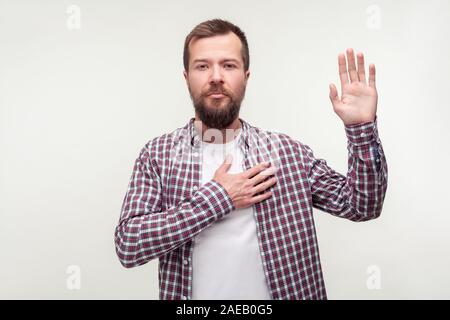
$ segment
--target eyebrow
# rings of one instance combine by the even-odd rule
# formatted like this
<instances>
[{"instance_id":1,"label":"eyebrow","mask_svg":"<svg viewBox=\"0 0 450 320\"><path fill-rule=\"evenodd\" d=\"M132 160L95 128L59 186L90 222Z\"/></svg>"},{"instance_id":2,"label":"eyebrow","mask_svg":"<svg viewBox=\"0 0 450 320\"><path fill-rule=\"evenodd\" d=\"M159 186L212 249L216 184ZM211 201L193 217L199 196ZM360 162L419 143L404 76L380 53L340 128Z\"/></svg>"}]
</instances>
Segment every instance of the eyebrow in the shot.
<instances>
[{"instance_id":1,"label":"eyebrow","mask_svg":"<svg viewBox=\"0 0 450 320\"><path fill-rule=\"evenodd\" d=\"M226 59L222 59L221 62L226 62L231 61L236 63L239 64L239 60L232 58L224 58ZM195 59L193 62L193 64L200 62L209 62L209 60L207 59Z\"/></svg>"}]
</instances>

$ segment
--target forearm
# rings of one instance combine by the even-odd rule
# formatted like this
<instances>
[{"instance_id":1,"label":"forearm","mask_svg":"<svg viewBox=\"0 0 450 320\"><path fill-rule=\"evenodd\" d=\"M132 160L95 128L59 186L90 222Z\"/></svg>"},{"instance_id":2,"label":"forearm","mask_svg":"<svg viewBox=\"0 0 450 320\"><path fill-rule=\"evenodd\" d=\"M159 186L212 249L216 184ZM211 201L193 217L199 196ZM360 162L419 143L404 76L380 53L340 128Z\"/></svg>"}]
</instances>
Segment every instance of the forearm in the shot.
<instances>
[{"instance_id":1,"label":"forearm","mask_svg":"<svg viewBox=\"0 0 450 320\"><path fill-rule=\"evenodd\" d=\"M314 158L310 149L306 146L307 158L312 162L310 175L312 198L314 207L339 217L355 221L364 221L376 218L380 215L387 187L387 164L378 134L376 122L345 127L348 140L348 169L346 177L328 166L325 160Z\"/></svg>"},{"instance_id":2,"label":"forearm","mask_svg":"<svg viewBox=\"0 0 450 320\"><path fill-rule=\"evenodd\" d=\"M210 181L199 188L192 197L163 212L142 213L138 212L122 212L122 217L128 217L121 220L115 231L115 239L116 251L122 265L128 268L144 264L149 261L159 257L177 248L194 237L204 229L233 210L233 205L228 195L223 187L215 181Z\"/></svg>"},{"instance_id":3,"label":"forearm","mask_svg":"<svg viewBox=\"0 0 450 320\"><path fill-rule=\"evenodd\" d=\"M376 119L374 122L362 125L346 127L346 131L348 139L348 149L349 153L347 181L351 190L349 203L352 210L352 216L351 220L358 221L364 221L376 218L380 216L382 209L387 188L388 176L387 164L383 149L378 134Z\"/></svg>"}]
</instances>

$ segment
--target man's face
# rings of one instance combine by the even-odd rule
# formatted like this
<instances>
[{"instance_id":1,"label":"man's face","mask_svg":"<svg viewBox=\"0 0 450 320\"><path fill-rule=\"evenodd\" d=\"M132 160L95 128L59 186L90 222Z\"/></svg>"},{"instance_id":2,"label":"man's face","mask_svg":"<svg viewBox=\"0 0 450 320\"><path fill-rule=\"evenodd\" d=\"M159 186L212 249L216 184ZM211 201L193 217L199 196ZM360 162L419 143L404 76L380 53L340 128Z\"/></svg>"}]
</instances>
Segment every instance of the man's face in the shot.
<instances>
[{"instance_id":1,"label":"man's face","mask_svg":"<svg viewBox=\"0 0 450 320\"><path fill-rule=\"evenodd\" d=\"M196 112L202 122L209 128L223 129L227 127L238 117L241 103L245 95L245 90L250 71L244 71L244 65L241 52L241 41L235 34L230 32L229 34L191 40L189 47L190 53L188 72L184 71L184 74L193 103Z\"/></svg>"}]
</instances>

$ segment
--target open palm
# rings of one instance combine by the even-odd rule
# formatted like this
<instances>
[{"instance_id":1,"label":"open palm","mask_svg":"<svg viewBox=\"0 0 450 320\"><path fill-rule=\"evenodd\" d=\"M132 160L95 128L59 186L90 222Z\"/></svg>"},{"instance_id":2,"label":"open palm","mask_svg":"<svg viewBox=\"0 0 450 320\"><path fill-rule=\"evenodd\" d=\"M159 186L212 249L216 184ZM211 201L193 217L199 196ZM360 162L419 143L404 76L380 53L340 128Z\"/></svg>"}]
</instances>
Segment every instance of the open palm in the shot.
<instances>
[{"instance_id":1,"label":"open palm","mask_svg":"<svg viewBox=\"0 0 450 320\"><path fill-rule=\"evenodd\" d=\"M375 67L372 63L369 67L369 73L368 84L366 80L364 61L364 57L362 53L357 54L358 69L356 68L355 57L352 49L347 49L347 62L344 54L339 54L338 58L339 72L341 84L341 98L339 98L337 89L334 84L330 84L330 98L335 112L341 118L345 125L350 125L370 122L374 121L376 114L378 96L375 84Z\"/></svg>"}]
</instances>

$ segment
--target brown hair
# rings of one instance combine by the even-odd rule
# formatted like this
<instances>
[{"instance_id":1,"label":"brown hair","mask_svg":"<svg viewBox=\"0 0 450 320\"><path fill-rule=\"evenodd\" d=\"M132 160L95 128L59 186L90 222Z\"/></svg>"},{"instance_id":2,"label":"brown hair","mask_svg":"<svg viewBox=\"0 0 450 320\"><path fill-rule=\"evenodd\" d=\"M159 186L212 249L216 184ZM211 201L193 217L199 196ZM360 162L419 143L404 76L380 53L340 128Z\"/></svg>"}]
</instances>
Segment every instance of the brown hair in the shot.
<instances>
[{"instance_id":1,"label":"brown hair","mask_svg":"<svg viewBox=\"0 0 450 320\"><path fill-rule=\"evenodd\" d=\"M248 43L244 32L237 26L227 21L219 19L214 19L205 21L197 25L188 35L185 40L183 56L184 67L186 71L188 71L190 54L189 51L189 46L190 42L194 39L198 39L215 36L216 35L224 35L231 32L237 35L241 41L242 47L241 51L244 64L244 69L246 72L249 68L250 61Z\"/></svg>"}]
</instances>

